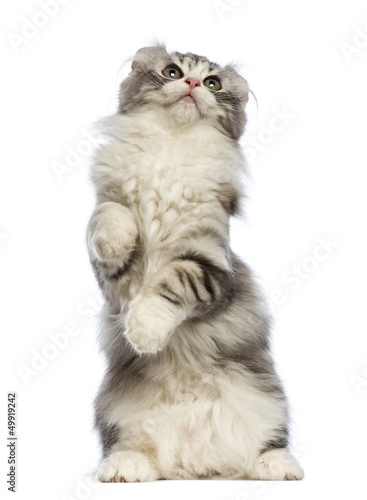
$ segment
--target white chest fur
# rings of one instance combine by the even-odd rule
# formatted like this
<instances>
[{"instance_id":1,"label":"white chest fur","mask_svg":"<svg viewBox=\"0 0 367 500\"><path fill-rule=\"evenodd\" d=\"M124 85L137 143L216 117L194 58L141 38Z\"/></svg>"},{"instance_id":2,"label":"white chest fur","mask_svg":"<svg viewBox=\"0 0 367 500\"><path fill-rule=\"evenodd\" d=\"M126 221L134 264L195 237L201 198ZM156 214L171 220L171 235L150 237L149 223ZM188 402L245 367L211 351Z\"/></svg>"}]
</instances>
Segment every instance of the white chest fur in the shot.
<instances>
[{"instance_id":1,"label":"white chest fur","mask_svg":"<svg viewBox=\"0 0 367 500\"><path fill-rule=\"evenodd\" d=\"M206 219L217 219L221 224L225 223L222 212L218 208L218 195L225 187L232 186L237 190L240 183L239 178L243 168L243 159L238 149L225 137L215 129L203 126L182 130L170 131L147 116L142 118L117 115L104 120L103 127L107 134L107 141L96 154L96 162L93 174L97 185L105 186L106 191L114 185L115 194L125 201L136 217L142 238L151 247L174 235L193 221L205 223Z\"/></svg>"}]
</instances>

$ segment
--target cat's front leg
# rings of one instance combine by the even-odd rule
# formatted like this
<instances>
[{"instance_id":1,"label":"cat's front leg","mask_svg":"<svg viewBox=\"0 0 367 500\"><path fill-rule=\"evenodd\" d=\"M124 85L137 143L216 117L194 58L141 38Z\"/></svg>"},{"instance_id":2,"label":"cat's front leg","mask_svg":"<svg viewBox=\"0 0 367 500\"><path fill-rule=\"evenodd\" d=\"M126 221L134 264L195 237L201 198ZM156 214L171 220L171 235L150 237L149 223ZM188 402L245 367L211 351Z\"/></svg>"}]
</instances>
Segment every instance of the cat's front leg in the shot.
<instances>
[{"instance_id":1,"label":"cat's front leg","mask_svg":"<svg viewBox=\"0 0 367 500\"><path fill-rule=\"evenodd\" d=\"M177 326L185 319L186 315L184 310L174 298L175 303L161 297L152 290L146 287L131 301L127 318L125 335L136 350L141 353L147 352L154 353L164 348ZM175 297L173 290L170 296Z\"/></svg>"},{"instance_id":2,"label":"cat's front leg","mask_svg":"<svg viewBox=\"0 0 367 500\"><path fill-rule=\"evenodd\" d=\"M189 253L179 257L175 260L158 271L142 288L139 294L131 301L127 318L127 328L125 334L138 352L156 352L164 348L177 327L186 319L193 317L199 318L210 313L220 310L231 295L235 281L235 276L229 268L222 268L215 264L208 257L195 253Z\"/></svg>"},{"instance_id":3,"label":"cat's front leg","mask_svg":"<svg viewBox=\"0 0 367 500\"><path fill-rule=\"evenodd\" d=\"M121 265L128 260L135 245L138 233L138 230L132 212L127 208L117 203L111 202L106 202L97 206L91 217L88 228L87 236L89 249L92 256L105 263L117 264Z\"/></svg>"}]
</instances>

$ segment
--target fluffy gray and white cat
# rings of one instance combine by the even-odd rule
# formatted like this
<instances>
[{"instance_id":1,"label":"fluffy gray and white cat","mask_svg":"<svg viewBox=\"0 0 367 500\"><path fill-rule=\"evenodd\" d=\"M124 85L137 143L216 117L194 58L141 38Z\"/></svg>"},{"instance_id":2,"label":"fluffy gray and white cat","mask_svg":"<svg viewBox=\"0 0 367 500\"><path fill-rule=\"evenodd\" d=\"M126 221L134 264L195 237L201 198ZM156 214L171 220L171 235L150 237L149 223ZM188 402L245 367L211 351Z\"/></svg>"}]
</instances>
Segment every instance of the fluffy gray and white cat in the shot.
<instances>
[{"instance_id":1,"label":"fluffy gray and white cat","mask_svg":"<svg viewBox=\"0 0 367 500\"><path fill-rule=\"evenodd\" d=\"M133 59L131 72L121 85L118 113L101 121L103 139L94 159L92 173L97 202L89 224L87 237L91 263L105 298L100 330L100 341L107 360L106 374L95 403L95 420L103 448L103 458L97 476L102 482L145 481L161 479L236 478L276 480L301 479L304 472L288 451L288 414L286 397L274 367L269 342L269 314L263 298L248 267L231 251L229 244L229 219L240 211L244 160L238 143L246 121L244 108L248 100L248 84L231 65L223 67L195 54L168 53L163 45L141 48Z\"/></svg>"}]
</instances>

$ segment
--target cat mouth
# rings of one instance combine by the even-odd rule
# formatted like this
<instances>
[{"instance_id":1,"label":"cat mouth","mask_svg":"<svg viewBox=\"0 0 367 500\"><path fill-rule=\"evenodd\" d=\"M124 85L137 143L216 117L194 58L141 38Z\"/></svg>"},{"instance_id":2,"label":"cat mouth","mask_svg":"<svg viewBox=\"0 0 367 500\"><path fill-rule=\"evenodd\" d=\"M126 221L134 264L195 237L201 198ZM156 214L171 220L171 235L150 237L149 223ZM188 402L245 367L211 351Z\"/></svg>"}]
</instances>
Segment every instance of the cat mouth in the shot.
<instances>
[{"instance_id":1,"label":"cat mouth","mask_svg":"<svg viewBox=\"0 0 367 500\"><path fill-rule=\"evenodd\" d=\"M184 101L184 102L196 104L196 102L192 95L191 94L187 94L183 96L180 100Z\"/></svg>"}]
</instances>

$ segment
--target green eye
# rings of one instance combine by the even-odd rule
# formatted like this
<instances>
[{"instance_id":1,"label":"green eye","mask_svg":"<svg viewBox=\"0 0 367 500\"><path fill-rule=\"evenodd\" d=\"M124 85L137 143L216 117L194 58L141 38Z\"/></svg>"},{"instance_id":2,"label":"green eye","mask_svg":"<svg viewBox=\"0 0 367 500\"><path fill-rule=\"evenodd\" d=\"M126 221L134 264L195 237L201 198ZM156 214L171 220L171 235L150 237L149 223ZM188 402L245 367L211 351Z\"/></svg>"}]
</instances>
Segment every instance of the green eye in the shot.
<instances>
[{"instance_id":1,"label":"green eye","mask_svg":"<svg viewBox=\"0 0 367 500\"><path fill-rule=\"evenodd\" d=\"M218 78L214 77L208 77L204 80L204 84L209 90L213 91L217 91L221 89L222 87L220 82Z\"/></svg>"},{"instance_id":2,"label":"green eye","mask_svg":"<svg viewBox=\"0 0 367 500\"><path fill-rule=\"evenodd\" d=\"M181 71L178 67L169 66L162 71L162 74L166 77L170 79L180 79L183 75Z\"/></svg>"}]
</instances>

